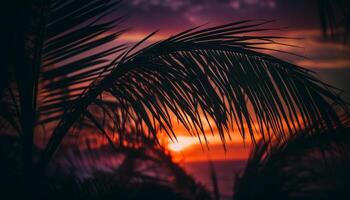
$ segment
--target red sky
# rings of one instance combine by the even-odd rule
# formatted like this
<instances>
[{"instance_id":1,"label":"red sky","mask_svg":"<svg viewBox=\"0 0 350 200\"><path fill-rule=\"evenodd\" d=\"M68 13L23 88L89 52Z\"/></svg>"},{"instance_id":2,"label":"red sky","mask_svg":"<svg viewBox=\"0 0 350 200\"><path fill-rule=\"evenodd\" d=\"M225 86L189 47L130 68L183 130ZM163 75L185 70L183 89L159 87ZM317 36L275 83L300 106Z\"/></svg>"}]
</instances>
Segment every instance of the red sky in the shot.
<instances>
[{"instance_id":1,"label":"red sky","mask_svg":"<svg viewBox=\"0 0 350 200\"><path fill-rule=\"evenodd\" d=\"M123 13L117 13L126 15L128 19L124 22L123 26L132 28L132 30L121 37L117 42L124 42L133 43L138 41L155 30L159 30L159 33L150 40L153 41L158 41L176 33L198 25L207 24L207 26L218 25L244 19L257 19L276 20L267 27L274 27L283 28L283 30L270 32L273 35L284 36L294 38L301 38L296 40L288 40L289 44L300 46L300 48L275 47L279 50L283 50L299 54L308 58L272 53L276 56L305 67L319 72L321 79L348 91L350 91L348 87L350 78L350 46L323 41L320 36L318 12L317 7L317 0L218 0L130 0L124 2ZM173 151L176 159L184 159L188 161L206 160L208 156L215 160L230 159L244 159L248 156L249 146L244 147L242 140L239 135L233 135L233 140L228 142L229 147L227 152L224 151L220 139L216 136L209 138L209 152L205 145L203 150L199 142L198 138L192 138L181 128L175 126L175 131L180 137L178 138L179 142L174 144L169 141L169 149Z\"/></svg>"}]
</instances>

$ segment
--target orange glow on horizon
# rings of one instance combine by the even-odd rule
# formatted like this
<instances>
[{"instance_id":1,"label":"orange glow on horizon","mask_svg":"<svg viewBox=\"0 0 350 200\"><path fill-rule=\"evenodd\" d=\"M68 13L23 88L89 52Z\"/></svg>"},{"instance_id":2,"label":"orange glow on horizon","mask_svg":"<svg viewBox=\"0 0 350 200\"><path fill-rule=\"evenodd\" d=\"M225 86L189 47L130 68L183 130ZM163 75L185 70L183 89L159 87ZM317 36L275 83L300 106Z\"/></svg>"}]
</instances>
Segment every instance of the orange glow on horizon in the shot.
<instances>
[{"instance_id":1,"label":"orange glow on horizon","mask_svg":"<svg viewBox=\"0 0 350 200\"><path fill-rule=\"evenodd\" d=\"M226 152L223 146L223 143L218 133L213 134L215 135L206 136L206 140L201 136L200 138L191 136L186 136L182 135L177 137L177 140L172 141L171 139L166 136L167 138L165 146L169 151L172 157L175 162L192 162L212 160L244 160L248 158L250 150L250 142L244 142L240 136L236 134L232 135L231 140L226 141Z\"/></svg>"},{"instance_id":2,"label":"orange glow on horizon","mask_svg":"<svg viewBox=\"0 0 350 200\"><path fill-rule=\"evenodd\" d=\"M151 33L144 33L140 32L138 33L129 33L121 35L119 39L122 41L127 42L138 42L140 41L149 35ZM163 34L155 34L146 41L151 42L156 42L167 38L169 37Z\"/></svg>"},{"instance_id":3,"label":"orange glow on horizon","mask_svg":"<svg viewBox=\"0 0 350 200\"><path fill-rule=\"evenodd\" d=\"M182 151L188 147L192 146L192 145L196 144L195 138L186 136L179 136L176 141L170 141L168 145L167 146L168 149L175 152L179 152Z\"/></svg>"},{"instance_id":4,"label":"orange glow on horizon","mask_svg":"<svg viewBox=\"0 0 350 200\"><path fill-rule=\"evenodd\" d=\"M176 134L176 139L171 139L165 134L160 133L160 137L163 138L164 143L163 144L166 149L168 149L173 158L175 162L181 161L190 162L213 160L244 160L248 159L251 149L252 142L250 136L246 136L246 140L239 134L239 130L236 128L225 134L224 142L221 138L216 127L212 127L212 130L203 120L204 131L206 135L205 139L203 135L195 136L188 135L186 130L181 124L173 123L174 126L173 129ZM258 141L262 137L259 133L255 132L254 135L255 140ZM284 120L282 123L285 131L288 131L287 123ZM249 132L248 125L244 123L243 127L248 134ZM258 127L257 123L253 121L252 126ZM302 119L298 114L299 123ZM225 142L226 151L224 147ZM213 132L212 134L211 129Z\"/></svg>"}]
</instances>

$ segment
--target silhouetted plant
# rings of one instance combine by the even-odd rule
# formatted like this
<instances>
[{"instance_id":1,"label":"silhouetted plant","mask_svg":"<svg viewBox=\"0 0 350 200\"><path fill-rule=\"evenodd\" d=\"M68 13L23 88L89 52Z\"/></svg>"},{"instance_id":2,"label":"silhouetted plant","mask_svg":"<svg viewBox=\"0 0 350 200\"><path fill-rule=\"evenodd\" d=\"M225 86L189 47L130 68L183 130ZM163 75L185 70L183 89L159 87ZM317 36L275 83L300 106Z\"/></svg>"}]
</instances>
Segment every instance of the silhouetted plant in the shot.
<instances>
[{"instance_id":1,"label":"silhouetted plant","mask_svg":"<svg viewBox=\"0 0 350 200\"><path fill-rule=\"evenodd\" d=\"M126 30L116 30L122 18L114 16L120 1L102 0L85 1L39 0L26 1L19 6L14 2L6 6L2 19L4 19L2 35L4 52L1 66L1 124L2 133L16 134L21 138L24 176L29 189L34 175L33 171L42 173L66 135L92 126L105 136L116 133L120 140L128 127L135 127L148 137L156 140L159 129L165 131L170 137L174 138L172 115L194 136L205 135L204 124L208 124L213 131L216 127L224 144L226 139L225 134L234 129L238 131L244 139L248 135L253 141L255 133L266 139L272 136L282 140L289 134L297 133L302 127L314 126L314 131L329 129L340 124L338 113L347 112L347 104L338 97L335 90L318 79L308 70L257 51L269 49L266 45L282 45L274 41L281 38L274 36L253 36L259 32L265 32L270 29L261 27L269 21L241 21L205 29L198 27L183 32L143 48L139 46L156 33L151 34L135 45L128 48L122 44L111 43ZM33 147L39 134L48 135L48 141L45 145L38 161L33 164ZM103 113L96 116L95 112Z\"/></svg>"},{"instance_id":2,"label":"silhouetted plant","mask_svg":"<svg viewBox=\"0 0 350 200\"><path fill-rule=\"evenodd\" d=\"M235 183L234 196L234 200L245 199L325 199L346 199L350 195L349 191L350 185L349 179L350 175L348 170L350 166L350 129L348 125L344 127L339 127L332 131L324 131L314 134L304 131L297 135L292 137L285 142L277 142L271 146L261 142L255 147L251 154L246 167L242 174L237 176Z\"/></svg>"},{"instance_id":3,"label":"silhouetted plant","mask_svg":"<svg viewBox=\"0 0 350 200\"><path fill-rule=\"evenodd\" d=\"M51 186L46 190L49 196L60 198L64 196L69 197L75 197L87 199L115 199L115 198L128 199L211 199L210 194L204 186L200 184L191 176L186 173L181 167L174 163L171 157L165 149L151 141L145 140L140 144L114 148L109 145L102 146L97 149L88 148L83 150L81 147L62 148L57 154L57 159L50 163L47 184ZM126 137L133 135L127 133ZM66 180L69 184L65 184ZM109 161L109 164L104 162ZM117 165L116 160L119 162Z\"/></svg>"}]
</instances>

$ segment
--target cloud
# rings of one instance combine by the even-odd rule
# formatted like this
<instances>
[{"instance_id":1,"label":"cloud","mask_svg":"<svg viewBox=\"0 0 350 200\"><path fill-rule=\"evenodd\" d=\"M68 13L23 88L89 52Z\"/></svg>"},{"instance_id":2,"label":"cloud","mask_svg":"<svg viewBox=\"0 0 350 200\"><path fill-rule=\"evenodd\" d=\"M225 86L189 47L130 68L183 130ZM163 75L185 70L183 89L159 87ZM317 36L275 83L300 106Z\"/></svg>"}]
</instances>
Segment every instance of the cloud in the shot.
<instances>
[{"instance_id":1,"label":"cloud","mask_svg":"<svg viewBox=\"0 0 350 200\"><path fill-rule=\"evenodd\" d=\"M294 48L279 48L279 50L283 50L295 53L302 56L305 56L306 58L297 57L291 58L295 64L308 68L345 68L350 67L350 47L341 43L330 42L324 41L321 37L320 30L316 29L299 29L301 30L289 31L286 33L285 37L294 38L302 38L300 39L290 40L292 41L287 43L295 45L302 47L303 48L292 49Z\"/></svg>"},{"instance_id":2,"label":"cloud","mask_svg":"<svg viewBox=\"0 0 350 200\"><path fill-rule=\"evenodd\" d=\"M300 60L296 62L297 65L302 66L308 68L333 68L331 69L340 68L350 68L350 59L317 59L315 60Z\"/></svg>"},{"instance_id":3,"label":"cloud","mask_svg":"<svg viewBox=\"0 0 350 200\"><path fill-rule=\"evenodd\" d=\"M235 1L231 1L229 4L232 8L237 9L239 9L241 6L241 2L236 0Z\"/></svg>"},{"instance_id":4,"label":"cloud","mask_svg":"<svg viewBox=\"0 0 350 200\"><path fill-rule=\"evenodd\" d=\"M191 23L195 24L204 23L202 22L204 18L201 14L204 9L206 9L206 6L202 5L195 5L197 6L193 6L185 12L184 11L183 16L191 22Z\"/></svg>"},{"instance_id":5,"label":"cloud","mask_svg":"<svg viewBox=\"0 0 350 200\"><path fill-rule=\"evenodd\" d=\"M149 9L151 7L157 7L155 6L161 7L168 8L174 11L176 11L184 7L189 6L191 5L191 1L181 0L175 0L177 1L171 0L131 0L130 3L134 6L139 6L145 9Z\"/></svg>"},{"instance_id":6,"label":"cloud","mask_svg":"<svg viewBox=\"0 0 350 200\"><path fill-rule=\"evenodd\" d=\"M267 8L276 8L277 3L276 0L132 0L128 3L133 6L141 8L145 10L151 10L154 8L160 8L167 9L173 12L179 12L185 16L186 16L189 21L193 22L197 22L201 16L197 14L201 11L219 11L216 13L220 15L223 12L229 12L233 10L231 9L237 10L241 9L262 8L266 9Z\"/></svg>"},{"instance_id":7,"label":"cloud","mask_svg":"<svg viewBox=\"0 0 350 200\"><path fill-rule=\"evenodd\" d=\"M259 7L268 8L272 9L277 7L277 3L276 0L240 0L232 0L227 4L234 9L239 9L253 7Z\"/></svg>"}]
</instances>

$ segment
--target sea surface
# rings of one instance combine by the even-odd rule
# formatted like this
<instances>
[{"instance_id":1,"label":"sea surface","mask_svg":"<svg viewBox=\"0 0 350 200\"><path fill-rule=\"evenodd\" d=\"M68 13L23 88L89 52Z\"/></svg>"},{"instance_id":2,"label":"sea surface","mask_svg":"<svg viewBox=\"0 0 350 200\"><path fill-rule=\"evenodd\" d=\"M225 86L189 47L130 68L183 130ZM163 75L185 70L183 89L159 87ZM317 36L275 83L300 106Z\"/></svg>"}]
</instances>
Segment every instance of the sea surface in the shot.
<instances>
[{"instance_id":1,"label":"sea surface","mask_svg":"<svg viewBox=\"0 0 350 200\"><path fill-rule=\"evenodd\" d=\"M242 172L246 164L246 160L225 160L223 161L213 161L213 165L216 173L221 199L226 200L232 199L233 190L235 177L236 174ZM189 174L190 174L198 181L206 186L209 190L213 191L213 185L211 179L210 166L208 161L201 161L199 162L188 162L181 164Z\"/></svg>"}]
</instances>

